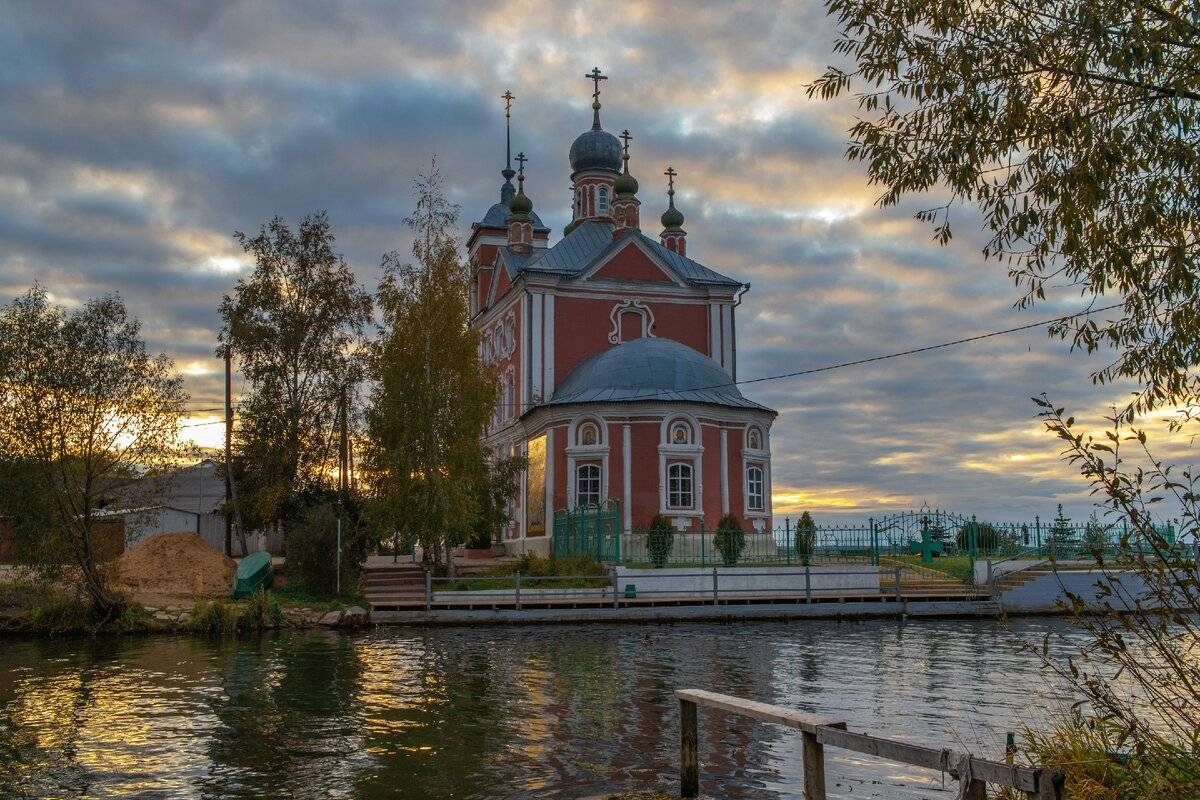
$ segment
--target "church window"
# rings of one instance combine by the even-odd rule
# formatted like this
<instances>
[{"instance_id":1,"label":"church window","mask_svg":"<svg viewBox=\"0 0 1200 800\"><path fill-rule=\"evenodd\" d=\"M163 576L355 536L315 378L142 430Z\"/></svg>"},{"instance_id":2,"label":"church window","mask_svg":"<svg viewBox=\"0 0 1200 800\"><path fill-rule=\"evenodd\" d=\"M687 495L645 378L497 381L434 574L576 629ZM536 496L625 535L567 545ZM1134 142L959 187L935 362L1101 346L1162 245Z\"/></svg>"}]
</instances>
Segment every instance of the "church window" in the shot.
<instances>
[{"instance_id":1,"label":"church window","mask_svg":"<svg viewBox=\"0 0 1200 800\"><path fill-rule=\"evenodd\" d=\"M600 443L598 427L593 423L587 422L579 426L577 437L578 444L582 446L594 446Z\"/></svg>"},{"instance_id":2,"label":"church window","mask_svg":"<svg viewBox=\"0 0 1200 800\"><path fill-rule=\"evenodd\" d=\"M599 506L601 499L601 470L599 465L593 464L583 464L577 467L576 476L576 507Z\"/></svg>"},{"instance_id":3,"label":"church window","mask_svg":"<svg viewBox=\"0 0 1200 800\"><path fill-rule=\"evenodd\" d=\"M762 441L761 432L756 428L750 428L748 435L748 449L757 450L762 450Z\"/></svg>"},{"instance_id":4,"label":"church window","mask_svg":"<svg viewBox=\"0 0 1200 800\"><path fill-rule=\"evenodd\" d=\"M690 425L685 422L680 421L672 424L670 431L670 443L673 445L688 445L692 443L692 433Z\"/></svg>"},{"instance_id":5,"label":"church window","mask_svg":"<svg viewBox=\"0 0 1200 800\"><path fill-rule=\"evenodd\" d=\"M749 509L755 511L762 511L765 507L765 490L764 473L762 467L753 464L747 470L747 504Z\"/></svg>"},{"instance_id":6,"label":"church window","mask_svg":"<svg viewBox=\"0 0 1200 800\"><path fill-rule=\"evenodd\" d=\"M503 399L504 405L504 418L509 419L515 416L516 407L515 396L515 380L511 371L505 375Z\"/></svg>"},{"instance_id":7,"label":"church window","mask_svg":"<svg viewBox=\"0 0 1200 800\"><path fill-rule=\"evenodd\" d=\"M693 504L693 468L691 464L685 463L674 463L668 466L668 508L675 509L691 509Z\"/></svg>"},{"instance_id":8,"label":"church window","mask_svg":"<svg viewBox=\"0 0 1200 800\"><path fill-rule=\"evenodd\" d=\"M603 215L608 212L609 194L607 187L601 186L598 190L598 214Z\"/></svg>"}]
</instances>

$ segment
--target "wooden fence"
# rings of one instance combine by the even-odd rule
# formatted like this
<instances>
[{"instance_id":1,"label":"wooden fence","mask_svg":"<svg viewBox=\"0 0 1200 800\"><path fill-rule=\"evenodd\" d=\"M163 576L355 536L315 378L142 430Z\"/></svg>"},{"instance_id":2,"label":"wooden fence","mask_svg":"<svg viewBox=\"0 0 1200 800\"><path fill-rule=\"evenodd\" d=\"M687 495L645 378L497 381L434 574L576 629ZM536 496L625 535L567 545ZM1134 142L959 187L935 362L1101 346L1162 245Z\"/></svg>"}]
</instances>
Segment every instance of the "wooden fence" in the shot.
<instances>
[{"instance_id":1,"label":"wooden fence","mask_svg":"<svg viewBox=\"0 0 1200 800\"><path fill-rule=\"evenodd\" d=\"M824 747L828 745L904 764L943 771L966 785L958 796L967 800L985 800L987 784L1012 788L1038 800L1058 800L1062 797L1063 777L1061 772L1047 767L1025 767L977 758L971 755L947 749L940 750L848 731L844 722L777 706L706 691L686 689L674 692L680 701L681 763L681 798L699 797L698 707L703 706L800 730L802 737L803 774L806 800L827 800L824 763Z\"/></svg>"}]
</instances>

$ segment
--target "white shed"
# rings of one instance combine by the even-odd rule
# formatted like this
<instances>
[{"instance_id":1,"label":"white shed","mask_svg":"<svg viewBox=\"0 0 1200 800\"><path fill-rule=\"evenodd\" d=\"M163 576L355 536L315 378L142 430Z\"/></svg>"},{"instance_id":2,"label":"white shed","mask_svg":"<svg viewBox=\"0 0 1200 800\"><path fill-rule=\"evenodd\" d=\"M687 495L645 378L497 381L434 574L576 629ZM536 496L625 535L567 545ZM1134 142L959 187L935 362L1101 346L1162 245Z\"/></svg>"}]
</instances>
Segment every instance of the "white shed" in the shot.
<instances>
[{"instance_id":1,"label":"white shed","mask_svg":"<svg viewBox=\"0 0 1200 800\"><path fill-rule=\"evenodd\" d=\"M199 533L199 525L200 515L192 511L187 511L167 506L146 506L137 508L106 510L98 512L96 516L101 519L119 517L123 519L124 529L125 549L129 550L149 537L162 533L187 531Z\"/></svg>"}]
</instances>

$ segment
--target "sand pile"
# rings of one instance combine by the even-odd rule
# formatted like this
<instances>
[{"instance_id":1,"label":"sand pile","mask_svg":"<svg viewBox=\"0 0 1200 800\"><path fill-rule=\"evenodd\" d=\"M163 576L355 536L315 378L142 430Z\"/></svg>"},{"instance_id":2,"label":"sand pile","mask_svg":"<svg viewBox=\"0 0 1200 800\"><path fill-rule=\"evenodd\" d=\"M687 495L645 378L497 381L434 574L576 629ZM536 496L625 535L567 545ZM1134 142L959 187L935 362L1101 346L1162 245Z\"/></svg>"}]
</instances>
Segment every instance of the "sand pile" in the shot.
<instances>
[{"instance_id":1,"label":"sand pile","mask_svg":"<svg viewBox=\"0 0 1200 800\"><path fill-rule=\"evenodd\" d=\"M118 584L130 591L139 594L195 598L225 597L230 594L237 563L206 543L194 532L155 534L121 556L116 563Z\"/></svg>"}]
</instances>

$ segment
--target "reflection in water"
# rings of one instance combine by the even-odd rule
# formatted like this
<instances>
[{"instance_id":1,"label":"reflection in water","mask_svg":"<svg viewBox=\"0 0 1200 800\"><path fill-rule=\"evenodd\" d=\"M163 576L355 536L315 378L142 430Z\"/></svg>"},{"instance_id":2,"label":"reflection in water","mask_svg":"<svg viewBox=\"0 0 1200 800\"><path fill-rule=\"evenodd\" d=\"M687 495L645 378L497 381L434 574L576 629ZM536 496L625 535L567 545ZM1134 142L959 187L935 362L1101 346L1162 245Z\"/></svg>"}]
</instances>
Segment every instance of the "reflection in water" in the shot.
<instances>
[{"instance_id":1,"label":"reflection in water","mask_svg":"<svg viewBox=\"0 0 1200 800\"><path fill-rule=\"evenodd\" d=\"M357 635L301 631L226 642L180 637L9 641L0 659L0 797L295 798L575 798L617 787L673 783L677 778L677 707L671 691L684 685L735 694L846 719L852 729L1000 756L1006 731L1044 719L1044 710L1069 704L1021 642L1037 640L1048 626L1072 634L1060 621L1038 620L1005 627L993 621L827 622L518 628L382 629ZM702 710L701 751L704 791L737 798L798 798L802 794L799 736L779 728ZM829 749L827 770L834 797L949 797L938 775Z\"/></svg>"}]
</instances>

